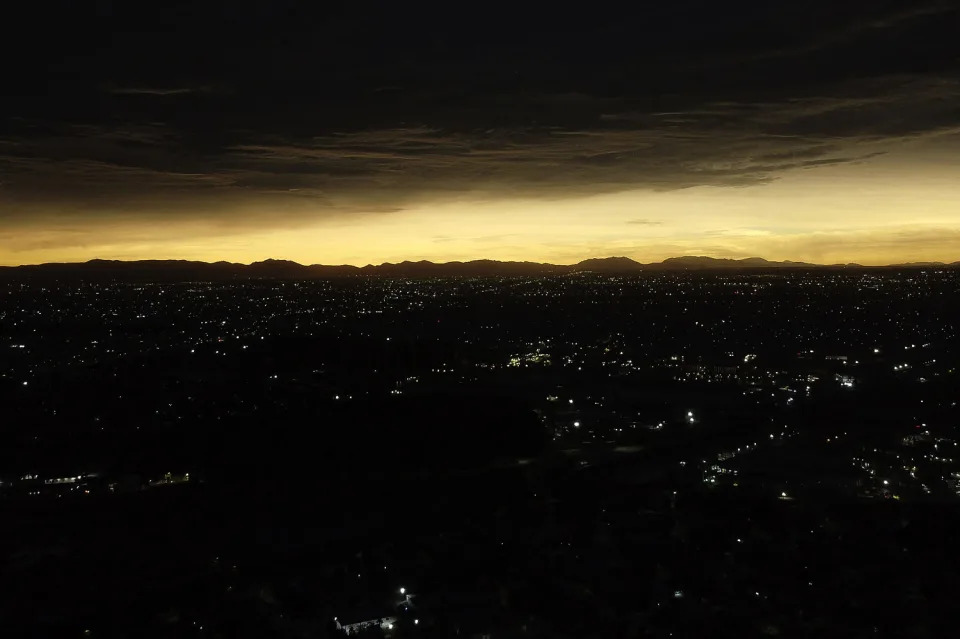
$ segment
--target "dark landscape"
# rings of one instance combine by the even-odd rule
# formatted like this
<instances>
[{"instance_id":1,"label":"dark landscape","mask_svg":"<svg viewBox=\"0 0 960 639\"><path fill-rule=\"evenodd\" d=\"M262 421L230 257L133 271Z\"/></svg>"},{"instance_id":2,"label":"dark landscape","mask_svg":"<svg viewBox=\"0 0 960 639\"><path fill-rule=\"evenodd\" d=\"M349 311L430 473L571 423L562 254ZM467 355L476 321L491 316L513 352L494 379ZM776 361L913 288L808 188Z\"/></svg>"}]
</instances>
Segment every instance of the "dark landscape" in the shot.
<instances>
[{"instance_id":1,"label":"dark landscape","mask_svg":"<svg viewBox=\"0 0 960 639\"><path fill-rule=\"evenodd\" d=\"M271 0L46 0L3 5L0 143L0 639L770 639L939 639L959 636L960 552L960 4L955 0L757 0L550 4Z\"/></svg>"},{"instance_id":2,"label":"dark landscape","mask_svg":"<svg viewBox=\"0 0 960 639\"><path fill-rule=\"evenodd\" d=\"M522 636L798 635L833 632L840 619L851 636L945 636L960 568L951 533L960 516L958 340L960 273L940 266L900 269L650 272L616 275L575 271L556 275L406 278L360 275L329 279L256 279L147 283L122 280L7 281L3 286L1 394L6 411L0 467L5 592L0 613L11 636L333 637L346 614L396 620L365 632L408 636ZM404 611L399 587L417 595Z\"/></svg>"}]
</instances>

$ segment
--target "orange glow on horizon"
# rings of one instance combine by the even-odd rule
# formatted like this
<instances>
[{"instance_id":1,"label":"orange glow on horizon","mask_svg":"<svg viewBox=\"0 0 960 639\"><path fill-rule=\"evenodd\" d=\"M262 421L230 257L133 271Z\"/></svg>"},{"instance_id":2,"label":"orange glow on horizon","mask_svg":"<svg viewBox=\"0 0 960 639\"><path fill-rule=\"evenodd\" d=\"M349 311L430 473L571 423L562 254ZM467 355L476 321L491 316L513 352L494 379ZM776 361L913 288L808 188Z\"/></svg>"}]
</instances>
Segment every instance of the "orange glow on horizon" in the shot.
<instances>
[{"instance_id":1,"label":"orange glow on horizon","mask_svg":"<svg viewBox=\"0 0 960 639\"><path fill-rule=\"evenodd\" d=\"M888 159L875 162L791 173L770 184L742 188L700 187L668 192L630 191L552 201L531 199L423 201L389 213L325 215L322 210L279 221L268 211L252 211L242 225L229 223L229 202L219 211L189 210L168 222L162 211L152 215L105 218L81 223L66 216L1 231L0 265L104 259L185 259L247 263L268 258L288 259L307 264L364 264L410 260L445 261L479 259L521 260L567 264L591 257L623 255L645 263L682 255L739 258L757 256L765 259L874 265L916 261L960 261L960 164L938 163L907 171Z\"/></svg>"}]
</instances>

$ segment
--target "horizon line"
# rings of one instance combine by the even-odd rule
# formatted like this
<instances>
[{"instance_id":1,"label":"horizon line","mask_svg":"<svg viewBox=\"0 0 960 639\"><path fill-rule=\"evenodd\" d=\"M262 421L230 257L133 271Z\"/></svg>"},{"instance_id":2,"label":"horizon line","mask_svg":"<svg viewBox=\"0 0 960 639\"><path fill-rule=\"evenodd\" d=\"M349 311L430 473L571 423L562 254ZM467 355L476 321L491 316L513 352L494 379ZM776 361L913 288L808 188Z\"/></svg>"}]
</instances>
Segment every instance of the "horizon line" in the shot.
<instances>
[{"instance_id":1,"label":"horizon line","mask_svg":"<svg viewBox=\"0 0 960 639\"><path fill-rule=\"evenodd\" d=\"M712 256L699 254L671 256L658 261L644 262L622 255L612 255L601 257L588 257L572 263L562 263L515 259L474 258L439 261L424 259L406 259L395 262L366 263L362 265L345 263L336 264L312 263L304 263L284 258L268 257L246 263L222 259L210 261L206 260L182 258L149 258L127 259L102 258L96 257L80 261L47 262L19 264L0 264L0 268L26 268L58 265L63 266L83 265L98 262L129 264L144 262L184 262L209 265L222 264L247 267L272 262L288 263L306 268L319 267L375 268L388 265L413 264L430 264L440 266L451 264L466 264L478 262L488 262L504 264L519 264L561 267L572 267L591 261L628 260L638 266L660 265L670 261L689 259L711 260L721 262L742 262L750 260L762 260L773 265L782 264L795 265L799 267L847 267L880 268L903 266L952 266L960 264L960 260L949 262L934 260L930 261L924 260L878 264L867 264L856 262L837 262L826 264L789 259L773 260L756 256L749 256L737 258Z\"/></svg>"}]
</instances>

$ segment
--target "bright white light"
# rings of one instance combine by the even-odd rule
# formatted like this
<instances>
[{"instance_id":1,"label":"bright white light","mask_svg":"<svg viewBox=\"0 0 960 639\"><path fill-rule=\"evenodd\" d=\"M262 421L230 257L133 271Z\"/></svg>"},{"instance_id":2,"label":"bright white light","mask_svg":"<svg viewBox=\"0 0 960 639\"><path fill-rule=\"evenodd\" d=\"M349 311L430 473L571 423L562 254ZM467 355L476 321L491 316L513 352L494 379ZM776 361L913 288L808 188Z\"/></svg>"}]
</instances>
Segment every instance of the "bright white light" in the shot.
<instances>
[{"instance_id":1,"label":"bright white light","mask_svg":"<svg viewBox=\"0 0 960 639\"><path fill-rule=\"evenodd\" d=\"M580 426L580 422L578 421L574 421L573 424L574 427L579 428Z\"/></svg>"},{"instance_id":2,"label":"bright white light","mask_svg":"<svg viewBox=\"0 0 960 639\"><path fill-rule=\"evenodd\" d=\"M569 404L573 404L574 402L574 400L573 399L569 399Z\"/></svg>"},{"instance_id":3,"label":"bright white light","mask_svg":"<svg viewBox=\"0 0 960 639\"><path fill-rule=\"evenodd\" d=\"M418 619L414 619L414 623L416 626L419 622L419 620Z\"/></svg>"},{"instance_id":4,"label":"bright white light","mask_svg":"<svg viewBox=\"0 0 960 639\"><path fill-rule=\"evenodd\" d=\"M786 492L782 492L781 495L781 497L785 497L787 496Z\"/></svg>"},{"instance_id":5,"label":"bright white light","mask_svg":"<svg viewBox=\"0 0 960 639\"><path fill-rule=\"evenodd\" d=\"M688 411L687 415L688 417L692 417L693 416L693 412L692 411Z\"/></svg>"},{"instance_id":6,"label":"bright white light","mask_svg":"<svg viewBox=\"0 0 960 639\"><path fill-rule=\"evenodd\" d=\"M883 480L883 484L885 485L889 485L889 481L887 480Z\"/></svg>"},{"instance_id":7,"label":"bright white light","mask_svg":"<svg viewBox=\"0 0 960 639\"><path fill-rule=\"evenodd\" d=\"M399 590L400 594L403 595L404 595L406 591L404 587L401 587Z\"/></svg>"}]
</instances>

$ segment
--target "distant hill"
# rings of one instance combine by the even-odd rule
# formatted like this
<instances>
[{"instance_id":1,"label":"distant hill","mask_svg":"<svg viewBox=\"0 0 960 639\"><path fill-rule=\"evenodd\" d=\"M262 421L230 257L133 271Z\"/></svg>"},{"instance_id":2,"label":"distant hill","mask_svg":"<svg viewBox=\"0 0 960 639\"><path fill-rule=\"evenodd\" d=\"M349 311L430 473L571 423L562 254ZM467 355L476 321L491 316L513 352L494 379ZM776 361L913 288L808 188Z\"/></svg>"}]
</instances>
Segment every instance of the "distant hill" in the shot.
<instances>
[{"instance_id":1,"label":"distant hill","mask_svg":"<svg viewBox=\"0 0 960 639\"><path fill-rule=\"evenodd\" d=\"M629 258L625 257L611 257L607 258L593 258L584 260L572 266L573 270L605 273L618 272L620 273L643 270L644 265Z\"/></svg>"},{"instance_id":2,"label":"distant hill","mask_svg":"<svg viewBox=\"0 0 960 639\"><path fill-rule=\"evenodd\" d=\"M94 259L84 263L50 263L12 267L0 267L0 277L12 278L27 277L36 277L48 279L75 279L149 281L181 281L230 279L253 266L221 261L211 263L199 261L177 260L150 260L128 261Z\"/></svg>"},{"instance_id":3,"label":"distant hill","mask_svg":"<svg viewBox=\"0 0 960 639\"><path fill-rule=\"evenodd\" d=\"M770 268L814 268L820 265L803 262L785 261L779 262L757 257L744 258L739 260L722 258L714 258L703 256L686 256L666 259L658 265L649 265L651 268L655 266L664 269L712 270L719 269Z\"/></svg>"},{"instance_id":4,"label":"distant hill","mask_svg":"<svg viewBox=\"0 0 960 639\"><path fill-rule=\"evenodd\" d=\"M213 263L183 260L152 260L124 261L96 259L80 263L51 263L0 268L0 279L62 279L171 282L176 281L224 281L244 279L317 279L355 276L426 277L538 276L574 273L626 274L644 272L803 269L916 268L960 268L960 261L947 264L940 262L915 262L878 267L865 267L855 263L826 265L792 261L771 261L758 257L739 259L715 258L704 256L686 256L669 258L660 262L644 264L627 257L619 256L604 258L590 258L572 265L566 265L521 261L476 260L439 263L427 261L408 261L359 267L350 265L304 265L293 261L271 259L245 264L220 261Z\"/></svg>"},{"instance_id":5,"label":"distant hill","mask_svg":"<svg viewBox=\"0 0 960 639\"><path fill-rule=\"evenodd\" d=\"M474 260L465 262L456 261L443 263L425 261L393 263L384 263L376 266L370 265L361 268L360 272L371 275L402 276L416 277L421 276L482 276L505 275L539 275L566 272L570 267L542 263L487 260Z\"/></svg>"},{"instance_id":6,"label":"distant hill","mask_svg":"<svg viewBox=\"0 0 960 639\"><path fill-rule=\"evenodd\" d=\"M896 267L940 267L947 265L943 262L936 261L930 262L924 262L920 261L918 262L910 262L891 265L891 266ZM958 263L954 263L951 265L955 265Z\"/></svg>"}]
</instances>

